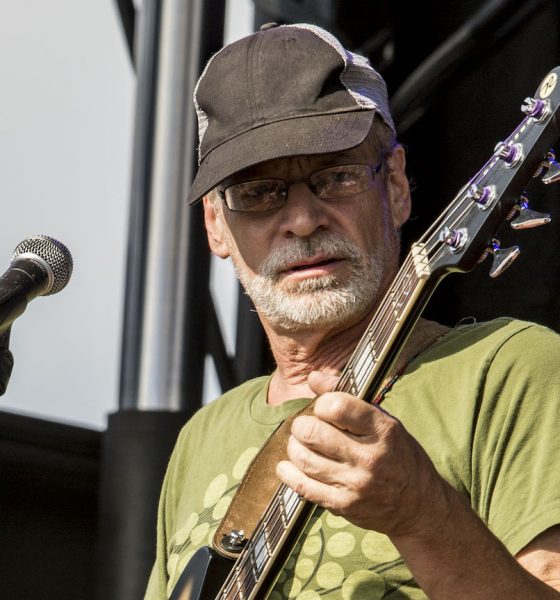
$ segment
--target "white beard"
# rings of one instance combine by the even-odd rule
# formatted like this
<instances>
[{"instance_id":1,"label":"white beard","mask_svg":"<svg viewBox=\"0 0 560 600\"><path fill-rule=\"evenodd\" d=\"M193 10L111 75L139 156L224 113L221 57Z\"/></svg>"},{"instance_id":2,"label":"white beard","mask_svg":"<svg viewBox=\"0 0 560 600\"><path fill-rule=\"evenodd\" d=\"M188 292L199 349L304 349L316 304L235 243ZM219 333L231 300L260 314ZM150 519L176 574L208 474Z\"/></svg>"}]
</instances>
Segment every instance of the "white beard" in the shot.
<instances>
[{"instance_id":1,"label":"white beard","mask_svg":"<svg viewBox=\"0 0 560 600\"><path fill-rule=\"evenodd\" d=\"M385 244L370 255L366 255L353 243L337 234L319 231L308 238L295 238L273 251L262 264L257 275L250 278L237 250L229 239L231 257L241 283L260 314L276 329L287 331L303 331L319 326L339 327L355 321L370 309L378 295L387 269L395 263L399 245L398 234L387 237ZM342 275L329 274L280 285L280 273L291 264L309 259L318 255L346 259L351 268Z\"/></svg>"}]
</instances>

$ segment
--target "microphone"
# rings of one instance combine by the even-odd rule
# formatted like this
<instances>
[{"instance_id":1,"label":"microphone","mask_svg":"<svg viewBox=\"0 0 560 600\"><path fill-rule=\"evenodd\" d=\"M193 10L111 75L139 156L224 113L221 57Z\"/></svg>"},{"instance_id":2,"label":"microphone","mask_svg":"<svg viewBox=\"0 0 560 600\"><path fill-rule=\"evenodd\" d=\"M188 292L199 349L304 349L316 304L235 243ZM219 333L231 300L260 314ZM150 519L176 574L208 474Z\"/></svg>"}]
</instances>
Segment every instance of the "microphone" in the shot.
<instances>
[{"instance_id":1,"label":"microphone","mask_svg":"<svg viewBox=\"0 0 560 600\"><path fill-rule=\"evenodd\" d=\"M52 238L42 235L38 235L24 240L15 248L9 268L0 278L0 335L8 331L15 319L22 314L31 300L38 296L52 295L62 290L68 282L72 273L73 265L71 254L63 244Z\"/></svg>"}]
</instances>

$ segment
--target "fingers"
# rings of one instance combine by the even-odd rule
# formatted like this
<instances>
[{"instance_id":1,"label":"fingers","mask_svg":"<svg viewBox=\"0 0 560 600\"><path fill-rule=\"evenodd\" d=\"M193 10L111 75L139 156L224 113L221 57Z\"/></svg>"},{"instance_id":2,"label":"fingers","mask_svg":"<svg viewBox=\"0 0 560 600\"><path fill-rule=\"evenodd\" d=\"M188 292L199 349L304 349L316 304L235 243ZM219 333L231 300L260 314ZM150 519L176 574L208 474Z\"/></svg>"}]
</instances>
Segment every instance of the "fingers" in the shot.
<instances>
[{"instance_id":1,"label":"fingers","mask_svg":"<svg viewBox=\"0 0 560 600\"><path fill-rule=\"evenodd\" d=\"M336 514L335 509L337 505L337 495L340 496L340 491L336 487L315 479L309 477L295 466L292 462L286 461L282 461L277 464L276 472L281 481L287 485L299 495L309 501L322 506L327 509Z\"/></svg>"},{"instance_id":2,"label":"fingers","mask_svg":"<svg viewBox=\"0 0 560 600\"><path fill-rule=\"evenodd\" d=\"M328 423L314 416L302 416L296 418L292 425L291 431L293 439L306 448L323 456L336 461L354 463L353 452L354 440L347 433Z\"/></svg>"},{"instance_id":3,"label":"fingers","mask_svg":"<svg viewBox=\"0 0 560 600\"><path fill-rule=\"evenodd\" d=\"M315 401L314 413L318 418L333 425L339 429L347 431L355 435L377 435L384 429L385 421L392 418L388 414L362 400L341 392L331 392L322 395Z\"/></svg>"},{"instance_id":4,"label":"fingers","mask_svg":"<svg viewBox=\"0 0 560 600\"><path fill-rule=\"evenodd\" d=\"M320 396L316 401L314 414L323 420L334 425L340 429L345 430L357 435L367 435L375 432L377 423L383 423L387 414L379 409L364 401L342 392L332 392L339 380L339 376L327 374L317 371L312 371L308 377L308 383L313 392Z\"/></svg>"},{"instance_id":5,"label":"fingers","mask_svg":"<svg viewBox=\"0 0 560 600\"><path fill-rule=\"evenodd\" d=\"M339 376L325 373L318 371L312 371L308 377L308 384L313 392L317 395L320 395L332 391L335 387L339 379Z\"/></svg>"},{"instance_id":6,"label":"fingers","mask_svg":"<svg viewBox=\"0 0 560 600\"><path fill-rule=\"evenodd\" d=\"M301 443L293 434L288 440L287 451L289 460L302 472L309 477L316 479L328 484L335 484L347 476L349 463L338 458L330 455L338 452L332 452L328 455L313 450L308 446ZM338 454L343 455L347 453L339 450Z\"/></svg>"}]
</instances>

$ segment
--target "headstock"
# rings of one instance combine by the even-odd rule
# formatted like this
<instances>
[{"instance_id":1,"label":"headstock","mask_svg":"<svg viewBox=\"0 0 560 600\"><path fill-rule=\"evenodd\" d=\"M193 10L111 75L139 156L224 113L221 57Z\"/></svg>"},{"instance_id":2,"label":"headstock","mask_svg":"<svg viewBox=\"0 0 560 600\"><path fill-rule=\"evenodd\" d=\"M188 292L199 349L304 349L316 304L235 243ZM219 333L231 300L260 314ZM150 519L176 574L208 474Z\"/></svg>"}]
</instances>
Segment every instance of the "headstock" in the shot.
<instances>
[{"instance_id":1,"label":"headstock","mask_svg":"<svg viewBox=\"0 0 560 600\"><path fill-rule=\"evenodd\" d=\"M519 254L519 247L503 249L495 238L497 231L505 221L510 220L513 229L526 229L550 222L550 215L531 210L525 189L532 177L540 177L546 185L560 180L560 166L550 148L560 136L560 67L556 67L544 78L534 97L526 98L521 109L525 116L520 124L505 140L498 143L492 156L483 167L461 190L419 242L412 247L413 255L422 257L422 266L430 276L439 277L450 271L468 271L489 254L495 255L490 275L494 277L502 273Z\"/></svg>"}]
</instances>

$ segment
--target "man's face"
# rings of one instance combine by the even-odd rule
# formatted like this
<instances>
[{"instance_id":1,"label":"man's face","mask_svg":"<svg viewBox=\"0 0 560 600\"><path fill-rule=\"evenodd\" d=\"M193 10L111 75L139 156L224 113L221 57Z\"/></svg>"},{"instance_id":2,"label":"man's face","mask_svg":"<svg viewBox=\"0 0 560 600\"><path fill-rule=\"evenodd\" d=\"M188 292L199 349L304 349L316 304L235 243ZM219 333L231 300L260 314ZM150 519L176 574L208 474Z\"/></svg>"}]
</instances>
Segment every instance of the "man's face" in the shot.
<instances>
[{"instance_id":1,"label":"man's face","mask_svg":"<svg viewBox=\"0 0 560 600\"><path fill-rule=\"evenodd\" d=\"M262 317L276 330L297 331L320 328L339 329L352 325L367 314L396 271L399 249L398 229L408 216L409 198L402 149L398 147L392 155L384 159L390 164L386 174L378 173L370 189L355 195L335 200L322 200L313 193L305 181L309 175L319 170L342 164L368 164L375 167L381 159L367 141L357 147L346 152L272 160L237 173L225 185L268 178L281 178L291 182L285 204L277 209L261 213L241 213L230 211L221 199L205 198L205 215L211 249L221 257L230 256L243 285Z\"/></svg>"}]
</instances>

